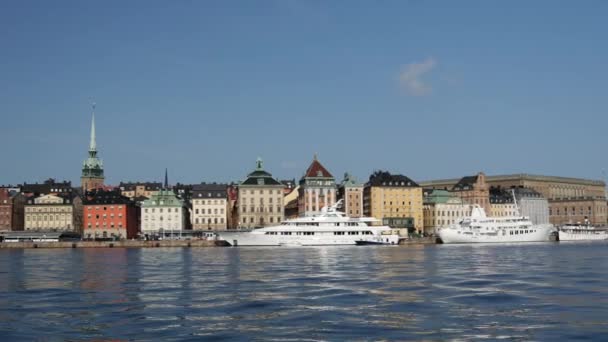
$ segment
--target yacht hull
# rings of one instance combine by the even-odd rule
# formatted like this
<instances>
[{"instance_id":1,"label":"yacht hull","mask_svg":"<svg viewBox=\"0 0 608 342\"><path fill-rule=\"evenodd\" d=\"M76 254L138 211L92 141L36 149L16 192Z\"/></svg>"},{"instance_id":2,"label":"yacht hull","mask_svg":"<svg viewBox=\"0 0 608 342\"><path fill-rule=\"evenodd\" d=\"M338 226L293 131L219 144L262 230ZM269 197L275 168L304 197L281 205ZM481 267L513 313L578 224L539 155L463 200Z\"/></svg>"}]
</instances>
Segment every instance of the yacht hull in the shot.
<instances>
[{"instance_id":1,"label":"yacht hull","mask_svg":"<svg viewBox=\"0 0 608 342\"><path fill-rule=\"evenodd\" d=\"M314 246L337 245L356 245L358 241L364 241L388 244L398 244L399 235L388 235L372 236L363 238L357 235L332 235L328 234L306 235L271 235L257 234L254 232L226 232L224 233L219 233L219 239L225 241L232 246Z\"/></svg>"},{"instance_id":2,"label":"yacht hull","mask_svg":"<svg viewBox=\"0 0 608 342\"><path fill-rule=\"evenodd\" d=\"M608 231L566 231L560 230L558 234L559 238L559 241L589 241L608 240Z\"/></svg>"},{"instance_id":3,"label":"yacht hull","mask_svg":"<svg viewBox=\"0 0 608 342\"><path fill-rule=\"evenodd\" d=\"M550 236L554 229L552 225L548 224L544 225L537 225L524 229L518 230L516 234L509 234L514 232L507 229L498 229L493 234L487 233L483 233L464 228L458 228L450 227L439 229L437 233L443 243L449 244L454 243L503 243L526 242L541 242L550 241Z\"/></svg>"}]
</instances>

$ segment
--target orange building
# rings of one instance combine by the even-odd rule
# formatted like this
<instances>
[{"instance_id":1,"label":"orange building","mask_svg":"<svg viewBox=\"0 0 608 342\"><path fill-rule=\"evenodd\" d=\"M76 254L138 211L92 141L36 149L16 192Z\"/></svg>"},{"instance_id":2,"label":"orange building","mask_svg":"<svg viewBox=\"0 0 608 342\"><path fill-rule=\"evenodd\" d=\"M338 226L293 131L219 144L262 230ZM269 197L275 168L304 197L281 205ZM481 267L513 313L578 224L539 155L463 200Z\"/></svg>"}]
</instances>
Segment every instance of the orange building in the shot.
<instances>
[{"instance_id":1,"label":"orange building","mask_svg":"<svg viewBox=\"0 0 608 342\"><path fill-rule=\"evenodd\" d=\"M101 189L87 194L83 204L84 211L83 220L83 239L129 239L136 238L139 232L138 215L138 209L133 201L126 197L121 195L118 190L106 191Z\"/></svg>"}]
</instances>

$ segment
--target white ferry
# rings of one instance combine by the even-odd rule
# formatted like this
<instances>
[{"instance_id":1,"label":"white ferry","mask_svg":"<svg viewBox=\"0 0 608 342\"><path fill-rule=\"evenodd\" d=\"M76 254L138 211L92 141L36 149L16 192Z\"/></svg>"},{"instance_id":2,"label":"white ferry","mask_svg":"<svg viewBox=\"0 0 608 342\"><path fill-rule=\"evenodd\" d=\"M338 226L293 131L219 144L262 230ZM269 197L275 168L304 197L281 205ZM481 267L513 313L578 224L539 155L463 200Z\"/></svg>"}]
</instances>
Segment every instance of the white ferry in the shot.
<instances>
[{"instance_id":1,"label":"white ferry","mask_svg":"<svg viewBox=\"0 0 608 342\"><path fill-rule=\"evenodd\" d=\"M457 223L437 230L437 234L443 243L497 243L520 242L531 242L550 241L550 235L556 230L551 224L543 224L535 225L526 217L521 216L501 217L487 217L483 208L474 206L470 217L464 219Z\"/></svg>"},{"instance_id":2,"label":"white ferry","mask_svg":"<svg viewBox=\"0 0 608 342\"><path fill-rule=\"evenodd\" d=\"M399 235L393 233L389 226L374 226L368 225L379 220L367 217L359 218L350 218L337 210L342 201L338 201L333 207L324 207L319 215L288 220L276 226L260 228L245 232L219 232L218 240L223 240L233 246L309 246L334 245L380 244L397 245L399 240Z\"/></svg>"},{"instance_id":3,"label":"white ferry","mask_svg":"<svg viewBox=\"0 0 608 342\"><path fill-rule=\"evenodd\" d=\"M590 225L588 221L583 224L568 224L558 227L558 233L559 241L580 241L603 240L608 240L608 229L604 228L598 228Z\"/></svg>"}]
</instances>

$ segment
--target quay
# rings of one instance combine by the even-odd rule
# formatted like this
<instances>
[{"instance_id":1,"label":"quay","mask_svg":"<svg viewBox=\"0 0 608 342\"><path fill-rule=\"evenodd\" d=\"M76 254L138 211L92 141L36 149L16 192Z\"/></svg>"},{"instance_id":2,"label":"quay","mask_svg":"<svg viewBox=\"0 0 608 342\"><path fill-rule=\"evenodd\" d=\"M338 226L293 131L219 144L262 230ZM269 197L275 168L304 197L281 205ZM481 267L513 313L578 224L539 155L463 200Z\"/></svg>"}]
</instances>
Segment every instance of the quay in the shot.
<instances>
[{"instance_id":1,"label":"quay","mask_svg":"<svg viewBox=\"0 0 608 342\"><path fill-rule=\"evenodd\" d=\"M41 242L31 241L9 242L4 242L0 243L0 249L16 249L39 248L153 248L176 247L188 248L189 247L219 247L228 245L225 241L215 240L167 240L153 241L131 240L123 240L121 241L45 241Z\"/></svg>"}]
</instances>

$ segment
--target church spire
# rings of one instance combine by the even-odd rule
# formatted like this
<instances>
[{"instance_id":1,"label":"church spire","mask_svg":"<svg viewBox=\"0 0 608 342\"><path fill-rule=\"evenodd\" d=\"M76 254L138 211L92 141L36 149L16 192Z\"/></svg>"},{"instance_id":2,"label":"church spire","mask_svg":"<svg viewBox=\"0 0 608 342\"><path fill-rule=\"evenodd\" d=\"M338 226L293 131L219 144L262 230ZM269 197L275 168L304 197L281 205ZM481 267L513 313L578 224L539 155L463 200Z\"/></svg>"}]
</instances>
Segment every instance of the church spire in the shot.
<instances>
[{"instance_id":1,"label":"church spire","mask_svg":"<svg viewBox=\"0 0 608 342\"><path fill-rule=\"evenodd\" d=\"M168 169L166 168L165 172L164 187L166 189L168 189Z\"/></svg>"},{"instance_id":2,"label":"church spire","mask_svg":"<svg viewBox=\"0 0 608 342\"><path fill-rule=\"evenodd\" d=\"M92 115L91 130L90 135L90 144L89 151L91 152L96 151L96 142L95 123L95 108L96 104L94 103L93 102L92 107L93 110Z\"/></svg>"}]
</instances>

